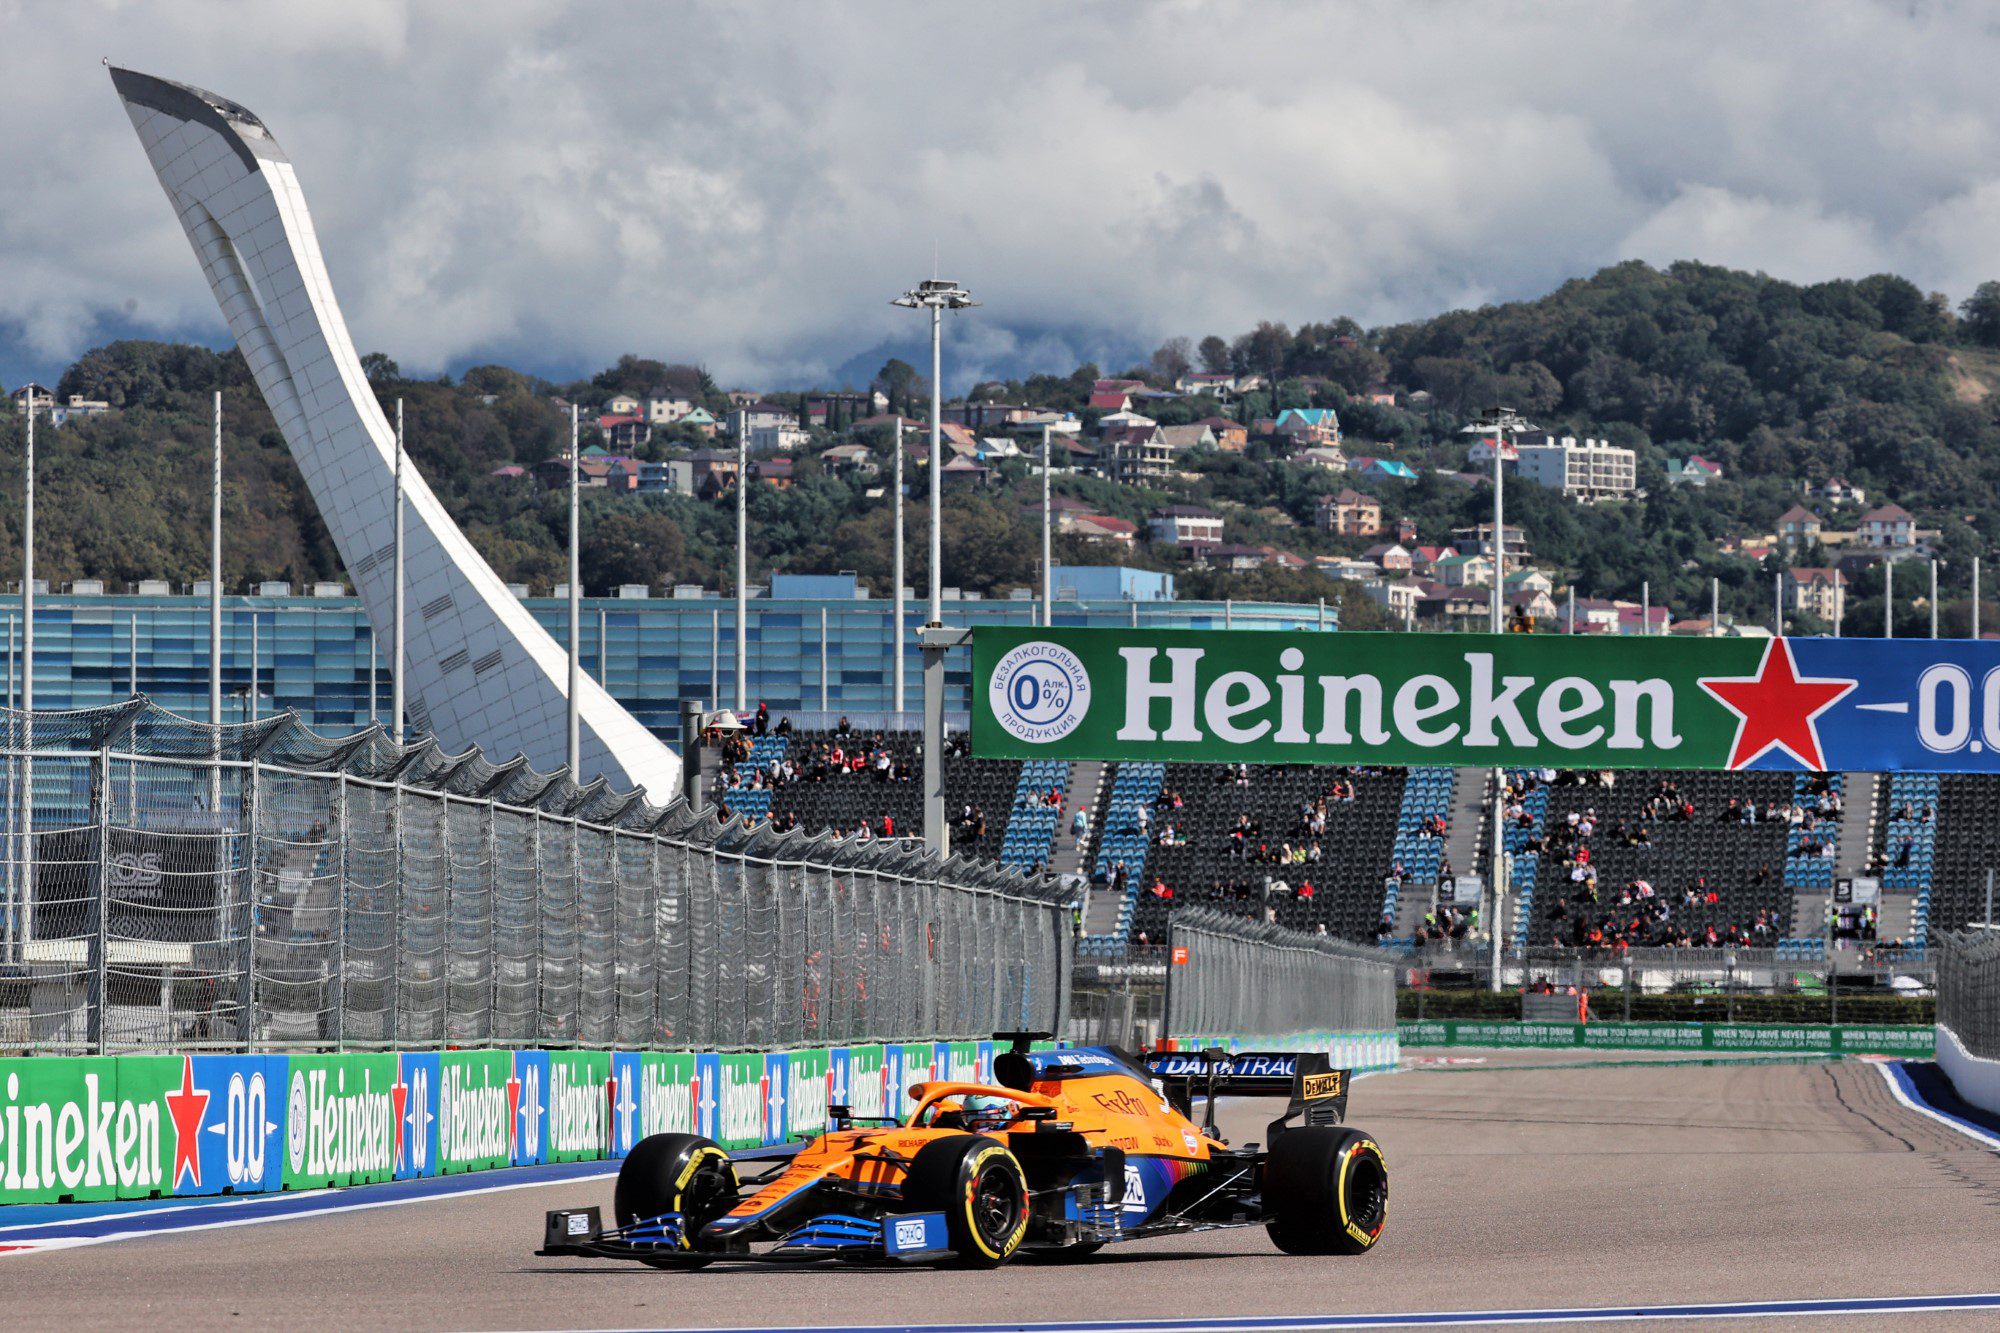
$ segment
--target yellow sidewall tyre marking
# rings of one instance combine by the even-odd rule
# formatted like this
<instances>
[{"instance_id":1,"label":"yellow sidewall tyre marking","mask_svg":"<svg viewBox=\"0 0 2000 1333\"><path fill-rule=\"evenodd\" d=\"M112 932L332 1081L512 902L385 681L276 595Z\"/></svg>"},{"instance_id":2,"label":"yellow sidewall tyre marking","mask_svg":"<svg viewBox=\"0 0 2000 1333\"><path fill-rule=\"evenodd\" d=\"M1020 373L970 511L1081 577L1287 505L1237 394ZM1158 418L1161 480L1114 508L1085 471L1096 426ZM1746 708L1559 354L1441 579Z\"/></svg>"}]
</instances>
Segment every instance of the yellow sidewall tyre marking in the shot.
<instances>
[{"instance_id":1,"label":"yellow sidewall tyre marking","mask_svg":"<svg viewBox=\"0 0 2000 1333\"><path fill-rule=\"evenodd\" d=\"M1387 1190L1386 1184L1387 1172L1379 1148L1372 1140L1362 1139L1353 1144L1342 1154L1335 1192L1342 1227L1357 1243L1365 1247L1371 1247L1379 1237L1386 1218ZM1385 1184L1382 1219L1372 1233L1356 1224L1349 1213L1347 1188L1349 1172L1354 1160L1364 1152L1374 1157L1381 1166Z\"/></svg>"},{"instance_id":2,"label":"yellow sidewall tyre marking","mask_svg":"<svg viewBox=\"0 0 2000 1333\"><path fill-rule=\"evenodd\" d=\"M1013 1232L1004 1240L998 1250L989 1245L980 1230L973 1209L976 1185L989 1160L997 1158L1011 1168L1017 1179L1024 1179L1017 1163L1010 1152L1003 1147L997 1145L981 1149L966 1160L965 1187L962 1201L967 1233L988 1259L1001 1260L1010 1256L1018 1247L1025 1235L1028 1219L1025 1207Z\"/></svg>"}]
</instances>

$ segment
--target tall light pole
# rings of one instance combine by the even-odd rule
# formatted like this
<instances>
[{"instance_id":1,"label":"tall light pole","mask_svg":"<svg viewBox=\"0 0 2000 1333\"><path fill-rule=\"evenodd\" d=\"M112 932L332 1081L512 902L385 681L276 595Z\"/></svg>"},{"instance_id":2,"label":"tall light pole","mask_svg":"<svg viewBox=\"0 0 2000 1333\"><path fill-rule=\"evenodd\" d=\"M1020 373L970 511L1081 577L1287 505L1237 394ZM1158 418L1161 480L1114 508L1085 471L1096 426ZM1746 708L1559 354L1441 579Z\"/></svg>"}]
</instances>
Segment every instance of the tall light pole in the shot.
<instances>
[{"instance_id":1,"label":"tall light pole","mask_svg":"<svg viewBox=\"0 0 2000 1333\"><path fill-rule=\"evenodd\" d=\"M35 418L36 410L35 391L31 384L26 396L27 416L24 456L23 574L22 584L23 646L22 706L26 731L22 769L20 830L21 842L21 873L15 881L15 900L10 906L8 928L16 943L15 961L21 961L33 936L34 892L35 888L33 820L34 623Z\"/></svg>"},{"instance_id":2,"label":"tall light pole","mask_svg":"<svg viewBox=\"0 0 2000 1333\"><path fill-rule=\"evenodd\" d=\"M1485 420L1472 423L1463 428L1462 433L1479 436L1491 435L1494 449L1493 466L1494 507L1493 530L1493 585L1490 614L1490 632L1501 633L1505 627L1503 618L1504 590L1504 488L1502 467L1508 436L1535 428L1520 414L1509 407L1498 406L1488 409Z\"/></svg>"},{"instance_id":3,"label":"tall light pole","mask_svg":"<svg viewBox=\"0 0 2000 1333\"><path fill-rule=\"evenodd\" d=\"M1893 559L1885 555L1884 560L1885 588L1884 617L1884 638L1893 638L1894 631L1893 618L1893 580L1894 563Z\"/></svg>"},{"instance_id":4,"label":"tall light pole","mask_svg":"<svg viewBox=\"0 0 2000 1333\"><path fill-rule=\"evenodd\" d=\"M892 305L930 311L932 360L929 468L930 498L929 617L923 638L923 801L926 848L941 856L950 854L945 822L942 768L944 665L951 637L942 632L941 527L941 316L945 309L959 310L976 306L969 293L952 281L933 277L895 299Z\"/></svg>"},{"instance_id":5,"label":"tall light pole","mask_svg":"<svg viewBox=\"0 0 2000 1333\"><path fill-rule=\"evenodd\" d=\"M214 393L211 504L211 537L209 605L209 720L212 726L222 726L222 407L223 394L219 390Z\"/></svg>"},{"instance_id":6,"label":"tall light pole","mask_svg":"<svg viewBox=\"0 0 2000 1333\"><path fill-rule=\"evenodd\" d=\"M1053 626L1052 527L1050 470L1052 427L1045 423L1041 429L1042 497L1042 623L1045 628Z\"/></svg>"},{"instance_id":7,"label":"tall light pole","mask_svg":"<svg viewBox=\"0 0 2000 1333\"><path fill-rule=\"evenodd\" d=\"M394 471L393 572L394 584L392 596L392 739L400 745L404 740L405 686L405 597L406 573L404 544L405 528L404 469L405 465L404 408L403 399L399 397L396 403L396 457Z\"/></svg>"},{"instance_id":8,"label":"tall light pole","mask_svg":"<svg viewBox=\"0 0 2000 1333\"><path fill-rule=\"evenodd\" d=\"M901 716L905 710L905 596L904 465L903 418L899 408L895 414L894 431L893 500L892 623L890 663L892 682L892 707L900 725Z\"/></svg>"},{"instance_id":9,"label":"tall light pole","mask_svg":"<svg viewBox=\"0 0 2000 1333\"><path fill-rule=\"evenodd\" d=\"M580 556L579 526L580 504L580 436L578 407L571 403L571 444L569 462L569 530L567 620L568 663L566 709L566 759L572 781L580 782Z\"/></svg>"},{"instance_id":10,"label":"tall light pole","mask_svg":"<svg viewBox=\"0 0 2000 1333\"><path fill-rule=\"evenodd\" d=\"M738 435L738 471L736 482L735 660L735 711L740 715L748 710L747 661L747 552L748 414L744 413Z\"/></svg>"},{"instance_id":11,"label":"tall light pole","mask_svg":"<svg viewBox=\"0 0 2000 1333\"><path fill-rule=\"evenodd\" d=\"M1490 408L1485 421L1468 424L1461 433L1480 435L1491 434L1493 441L1493 580L1490 610L1490 632L1497 634L1505 630L1503 613L1505 568L1503 459L1507 450L1507 436L1532 428L1520 414L1507 406ZM1491 769L1489 827L1492 832L1490 864L1492 887L1492 908L1487 924L1491 945L1490 990L1499 991L1508 859L1504 851L1502 821L1505 786L1503 770L1497 767Z\"/></svg>"}]
</instances>

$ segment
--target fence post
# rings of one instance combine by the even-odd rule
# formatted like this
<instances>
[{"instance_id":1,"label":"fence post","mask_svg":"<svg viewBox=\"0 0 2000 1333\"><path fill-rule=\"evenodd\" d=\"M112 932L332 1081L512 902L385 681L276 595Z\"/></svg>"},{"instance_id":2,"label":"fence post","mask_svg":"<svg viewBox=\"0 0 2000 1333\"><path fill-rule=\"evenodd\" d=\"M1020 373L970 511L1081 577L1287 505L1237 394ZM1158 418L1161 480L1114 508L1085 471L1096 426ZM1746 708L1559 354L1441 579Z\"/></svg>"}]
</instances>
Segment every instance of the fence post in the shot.
<instances>
[{"instance_id":1,"label":"fence post","mask_svg":"<svg viewBox=\"0 0 2000 1333\"><path fill-rule=\"evenodd\" d=\"M391 814L393 871L390 884L390 967L387 1035L391 1049L400 1046L401 977L403 969L403 884L405 864L403 792L400 764L392 789Z\"/></svg>"},{"instance_id":2,"label":"fence post","mask_svg":"<svg viewBox=\"0 0 2000 1333\"><path fill-rule=\"evenodd\" d=\"M451 794L440 787L437 791L439 806L439 835L444 888L442 932L444 942L439 967L442 986L442 1008L438 1043L441 1047L451 1044L453 1040L451 1025L452 985L454 942L455 867L452 853L451 818Z\"/></svg>"},{"instance_id":3,"label":"fence post","mask_svg":"<svg viewBox=\"0 0 2000 1333\"><path fill-rule=\"evenodd\" d=\"M1632 1001L1636 983L1637 965L1628 950L1624 972L1623 1018L1628 1024L1632 1019Z\"/></svg>"},{"instance_id":4,"label":"fence post","mask_svg":"<svg viewBox=\"0 0 2000 1333\"><path fill-rule=\"evenodd\" d=\"M257 921L258 873L258 844L261 800L261 761L252 753L242 803L247 809L246 823L247 835L243 905L240 924L242 932L242 960L238 1001L243 1048L247 1052L254 1048L256 1030L255 944Z\"/></svg>"},{"instance_id":5,"label":"fence post","mask_svg":"<svg viewBox=\"0 0 2000 1333\"><path fill-rule=\"evenodd\" d=\"M1177 936L1182 928L1170 916L1167 934L1166 967L1163 990L1160 1039L1164 1047L1173 1037L1174 963Z\"/></svg>"},{"instance_id":6,"label":"fence post","mask_svg":"<svg viewBox=\"0 0 2000 1333\"><path fill-rule=\"evenodd\" d=\"M107 745L99 749L96 790L98 854L96 860L96 890L93 896L94 927L91 948L95 954L90 985L93 994L88 998L89 1031L95 1053L105 1055L108 1038L108 932L110 801L109 749Z\"/></svg>"},{"instance_id":7,"label":"fence post","mask_svg":"<svg viewBox=\"0 0 2000 1333\"><path fill-rule=\"evenodd\" d=\"M347 853L349 840L347 775L344 770L338 773L335 806L335 825L338 849L337 868L336 967L333 979L333 1037L336 1051L344 1051L346 1038L345 1028L348 922L348 876Z\"/></svg>"}]
</instances>

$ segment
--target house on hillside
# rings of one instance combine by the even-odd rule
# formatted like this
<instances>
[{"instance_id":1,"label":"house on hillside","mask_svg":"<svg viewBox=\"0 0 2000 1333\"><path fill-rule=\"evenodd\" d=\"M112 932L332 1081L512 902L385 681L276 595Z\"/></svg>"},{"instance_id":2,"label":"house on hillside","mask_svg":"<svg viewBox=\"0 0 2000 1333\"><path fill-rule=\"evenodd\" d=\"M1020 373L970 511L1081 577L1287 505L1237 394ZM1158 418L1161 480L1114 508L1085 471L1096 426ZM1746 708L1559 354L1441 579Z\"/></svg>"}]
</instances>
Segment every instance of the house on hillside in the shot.
<instances>
[{"instance_id":1,"label":"house on hillside","mask_svg":"<svg viewBox=\"0 0 2000 1333\"><path fill-rule=\"evenodd\" d=\"M720 428L720 423L704 407L696 406L672 424L698 431L703 437L712 439Z\"/></svg>"},{"instance_id":2,"label":"house on hillside","mask_svg":"<svg viewBox=\"0 0 2000 1333\"><path fill-rule=\"evenodd\" d=\"M736 454L732 451L702 449L692 452L686 461L689 465L693 494L704 499L714 499L728 492L736 483L739 474Z\"/></svg>"},{"instance_id":3,"label":"house on hillside","mask_svg":"<svg viewBox=\"0 0 2000 1333\"><path fill-rule=\"evenodd\" d=\"M1156 420L1134 410L1123 410L1105 415L1098 421L1099 433L1128 426L1152 426L1157 424Z\"/></svg>"},{"instance_id":4,"label":"house on hillside","mask_svg":"<svg viewBox=\"0 0 2000 1333\"><path fill-rule=\"evenodd\" d=\"M1835 477L1811 489L1808 493L1809 497L1819 503L1831 507L1866 504L1866 492L1861 488L1853 485L1843 478Z\"/></svg>"},{"instance_id":5,"label":"house on hillside","mask_svg":"<svg viewBox=\"0 0 2000 1333\"><path fill-rule=\"evenodd\" d=\"M1780 516L1778 523L1778 535L1781 542L1789 545L1802 546L1819 540L1823 529L1823 520L1811 510L1795 505Z\"/></svg>"},{"instance_id":6,"label":"house on hillside","mask_svg":"<svg viewBox=\"0 0 2000 1333\"><path fill-rule=\"evenodd\" d=\"M799 424L796 414L781 405L762 401L738 406L727 415L725 426L726 433L736 439L750 439L759 429L798 428Z\"/></svg>"},{"instance_id":7,"label":"house on hillside","mask_svg":"<svg viewBox=\"0 0 2000 1333\"><path fill-rule=\"evenodd\" d=\"M850 443L833 446L820 452L818 456L824 469L831 475L844 477L875 471L874 456L866 446L856 443Z\"/></svg>"},{"instance_id":8,"label":"house on hillside","mask_svg":"<svg viewBox=\"0 0 2000 1333\"><path fill-rule=\"evenodd\" d=\"M677 424L694 412L697 405L691 400L669 394L662 390L655 390L645 401L644 411L649 423L658 426Z\"/></svg>"},{"instance_id":9,"label":"house on hillside","mask_svg":"<svg viewBox=\"0 0 2000 1333\"><path fill-rule=\"evenodd\" d=\"M604 442L614 450L628 451L642 447L651 440L651 425L641 412L622 415L603 415L598 418L598 425Z\"/></svg>"},{"instance_id":10,"label":"house on hillside","mask_svg":"<svg viewBox=\"0 0 2000 1333\"><path fill-rule=\"evenodd\" d=\"M1295 448L1318 444L1338 444L1340 440L1340 426L1336 411L1331 408L1306 408L1302 409L1285 409L1279 413L1273 424L1271 433L1289 442Z\"/></svg>"},{"instance_id":11,"label":"house on hillside","mask_svg":"<svg viewBox=\"0 0 2000 1333\"><path fill-rule=\"evenodd\" d=\"M974 456L960 455L950 459L945 463L940 481L945 487L960 486L986 486L991 476L991 470Z\"/></svg>"},{"instance_id":12,"label":"house on hillside","mask_svg":"<svg viewBox=\"0 0 2000 1333\"><path fill-rule=\"evenodd\" d=\"M1722 466L1698 455L1692 455L1686 459L1670 459L1667 465L1667 479L1670 485L1704 487L1723 478Z\"/></svg>"},{"instance_id":13,"label":"house on hillside","mask_svg":"<svg viewBox=\"0 0 2000 1333\"><path fill-rule=\"evenodd\" d=\"M1177 455L1201 446L1214 447L1217 442L1213 431L1203 423L1160 427L1161 434L1172 454Z\"/></svg>"},{"instance_id":14,"label":"house on hillside","mask_svg":"<svg viewBox=\"0 0 2000 1333\"><path fill-rule=\"evenodd\" d=\"M1822 567L1801 567L1786 570L1783 583L1784 603L1788 612L1808 614L1824 624L1830 625L1843 618L1846 579L1839 569Z\"/></svg>"},{"instance_id":15,"label":"house on hillside","mask_svg":"<svg viewBox=\"0 0 2000 1333\"><path fill-rule=\"evenodd\" d=\"M1417 480L1416 473L1404 463L1373 457L1355 457L1350 460L1347 470L1371 481L1390 480L1412 482Z\"/></svg>"},{"instance_id":16,"label":"house on hillside","mask_svg":"<svg viewBox=\"0 0 2000 1333\"><path fill-rule=\"evenodd\" d=\"M1411 552L1399 543L1383 543L1372 546L1365 551L1362 558L1374 564L1377 569L1392 576L1408 574L1413 566Z\"/></svg>"},{"instance_id":17,"label":"house on hillside","mask_svg":"<svg viewBox=\"0 0 2000 1333\"><path fill-rule=\"evenodd\" d=\"M1365 593L1384 608L1397 622L1405 621L1414 617L1425 591L1425 584L1420 580L1408 576L1400 578L1380 578L1368 581L1363 586Z\"/></svg>"},{"instance_id":18,"label":"house on hillside","mask_svg":"<svg viewBox=\"0 0 2000 1333\"><path fill-rule=\"evenodd\" d=\"M1109 391L1093 391L1086 402L1089 409L1113 413L1125 412L1131 407L1131 400L1129 394L1121 390Z\"/></svg>"},{"instance_id":19,"label":"house on hillside","mask_svg":"<svg viewBox=\"0 0 2000 1333\"><path fill-rule=\"evenodd\" d=\"M1916 533L1913 516L1897 504L1888 503L1864 513L1856 532L1856 539L1864 547L1888 551L1910 551L1916 546Z\"/></svg>"},{"instance_id":20,"label":"house on hillside","mask_svg":"<svg viewBox=\"0 0 2000 1333\"><path fill-rule=\"evenodd\" d=\"M1485 591L1466 587L1453 587L1437 583L1427 583L1416 604L1416 616L1418 620L1434 626L1457 630L1484 629L1490 617L1490 597Z\"/></svg>"},{"instance_id":21,"label":"house on hillside","mask_svg":"<svg viewBox=\"0 0 2000 1333\"><path fill-rule=\"evenodd\" d=\"M1172 471L1173 453L1161 428L1151 423L1141 425L1114 426L1102 432L1097 442L1104 456L1106 474L1114 480L1126 483L1156 480L1166 477Z\"/></svg>"},{"instance_id":22,"label":"house on hillside","mask_svg":"<svg viewBox=\"0 0 2000 1333\"><path fill-rule=\"evenodd\" d=\"M1488 556L1481 554L1453 554L1437 562L1435 566L1435 577L1447 587L1490 587L1493 580L1493 562Z\"/></svg>"},{"instance_id":23,"label":"house on hillside","mask_svg":"<svg viewBox=\"0 0 2000 1333\"><path fill-rule=\"evenodd\" d=\"M1291 457L1290 461L1296 464L1330 471L1345 472L1348 468L1348 459L1344 452L1336 445L1315 445L1300 451Z\"/></svg>"},{"instance_id":24,"label":"house on hillside","mask_svg":"<svg viewBox=\"0 0 2000 1333\"><path fill-rule=\"evenodd\" d=\"M1238 377L1232 373L1190 372L1181 375L1176 379L1174 387L1180 393L1187 396L1208 396L1225 403L1234 399L1238 392Z\"/></svg>"},{"instance_id":25,"label":"house on hillside","mask_svg":"<svg viewBox=\"0 0 2000 1333\"><path fill-rule=\"evenodd\" d=\"M611 396L604 403L601 410L603 415L619 416L646 415L645 400L628 393L619 393Z\"/></svg>"},{"instance_id":26,"label":"house on hillside","mask_svg":"<svg viewBox=\"0 0 2000 1333\"><path fill-rule=\"evenodd\" d=\"M1204 417L1198 424L1208 427L1214 437L1217 448L1227 452L1240 452L1248 446L1249 430L1243 423L1221 416Z\"/></svg>"},{"instance_id":27,"label":"house on hillside","mask_svg":"<svg viewBox=\"0 0 2000 1333\"><path fill-rule=\"evenodd\" d=\"M1375 497L1358 492L1350 488L1343 488L1338 494L1319 497L1315 512L1316 526L1321 530L1344 536L1377 536L1381 531L1381 504Z\"/></svg>"},{"instance_id":28,"label":"house on hillside","mask_svg":"<svg viewBox=\"0 0 2000 1333\"><path fill-rule=\"evenodd\" d=\"M1184 504L1168 506L1154 511L1149 517L1148 529L1152 540L1159 543L1191 549L1210 547L1221 544L1223 521L1220 515L1204 507Z\"/></svg>"},{"instance_id":29,"label":"house on hillside","mask_svg":"<svg viewBox=\"0 0 2000 1333\"><path fill-rule=\"evenodd\" d=\"M1129 547L1134 544L1138 531L1137 523L1113 516L1090 513L1074 517L1068 532L1091 544Z\"/></svg>"}]
</instances>

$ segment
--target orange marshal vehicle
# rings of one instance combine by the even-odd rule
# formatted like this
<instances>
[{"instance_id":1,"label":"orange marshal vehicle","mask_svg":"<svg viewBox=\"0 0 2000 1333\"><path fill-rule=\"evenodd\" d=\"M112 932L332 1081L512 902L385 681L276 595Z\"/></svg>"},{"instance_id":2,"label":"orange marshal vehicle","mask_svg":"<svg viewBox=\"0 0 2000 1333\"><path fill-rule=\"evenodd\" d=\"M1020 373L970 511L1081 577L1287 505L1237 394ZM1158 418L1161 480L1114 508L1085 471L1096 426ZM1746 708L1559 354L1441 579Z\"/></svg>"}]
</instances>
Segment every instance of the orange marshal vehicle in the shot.
<instances>
[{"instance_id":1,"label":"orange marshal vehicle","mask_svg":"<svg viewBox=\"0 0 2000 1333\"><path fill-rule=\"evenodd\" d=\"M636 1144L621 1166L614 1193L615 1227L606 1228L597 1207L550 1211L540 1254L630 1259L662 1267L696 1267L717 1261L874 1261L995 1267L1024 1251L1080 1258L1118 1240L1262 1224L1279 1250L1295 1254L1358 1254L1374 1246L1386 1217L1389 1178L1381 1150L1369 1136L1342 1126L1350 1077L1317 1054L1167 1053L1138 1057L1112 1047L1032 1050L1041 1034L997 1034L1012 1047L994 1059L995 1083L929 1082L908 1089L915 1106L905 1121L863 1121L834 1106L828 1130L779 1158L734 1159L712 1140L686 1134L656 1134ZM1266 1131L1267 1143L1230 1146L1213 1125L1219 1095L1286 1096L1288 1106ZM1203 1125L1192 1120L1195 1095L1207 1099Z\"/></svg>"}]
</instances>

